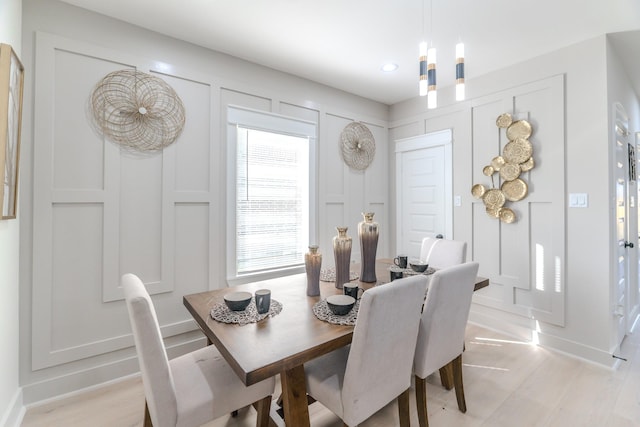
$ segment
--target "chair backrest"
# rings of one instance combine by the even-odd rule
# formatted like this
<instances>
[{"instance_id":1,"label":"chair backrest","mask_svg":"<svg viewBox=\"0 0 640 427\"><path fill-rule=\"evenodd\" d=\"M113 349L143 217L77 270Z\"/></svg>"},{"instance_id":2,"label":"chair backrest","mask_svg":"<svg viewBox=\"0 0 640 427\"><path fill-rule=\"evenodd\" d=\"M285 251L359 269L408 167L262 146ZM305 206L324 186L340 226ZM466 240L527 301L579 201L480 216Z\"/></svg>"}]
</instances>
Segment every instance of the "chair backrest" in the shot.
<instances>
[{"instance_id":1,"label":"chair backrest","mask_svg":"<svg viewBox=\"0 0 640 427\"><path fill-rule=\"evenodd\" d=\"M415 374L423 378L442 367L462 353L464 346L464 339L466 326L479 265L476 261L450 267L437 271L432 275L420 323L414 363Z\"/></svg>"},{"instance_id":2,"label":"chair backrest","mask_svg":"<svg viewBox=\"0 0 640 427\"><path fill-rule=\"evenodd\" d=\"M422 242L420 256L420 260L425 261L431 266L435 268L445 268L466 262L466 252L467 246L466 242L460 241L442 239L438 239L431 237L425 237Z\"/></svg>"},{"instance_id":3,"label":"chair backrest","mask_svg":"<svg viewBox=\"0 0 640 427\"><path fill-rule=\"evenodd\" d=\"M152 421L154 426L175 426L177 422L177 403L174 383L154 307L151 299L144 285L138 277L132 274L124 274L121 279L121 283L125 297L142 375L145 396Z\"/></svg>"},{"instance_id":4,"label":"chair backrest","mask_svg":"<svg viewBox=\"0 0 640 427\"><path fill-rule=\"evenodd\" d=\"M417 275L372 288L363 293L348 359L342 391L343 421L349 425L357 425L390 402L411 386L412 366L421 311L428 279L423 275Z\"/></svg>"}]
</instances>

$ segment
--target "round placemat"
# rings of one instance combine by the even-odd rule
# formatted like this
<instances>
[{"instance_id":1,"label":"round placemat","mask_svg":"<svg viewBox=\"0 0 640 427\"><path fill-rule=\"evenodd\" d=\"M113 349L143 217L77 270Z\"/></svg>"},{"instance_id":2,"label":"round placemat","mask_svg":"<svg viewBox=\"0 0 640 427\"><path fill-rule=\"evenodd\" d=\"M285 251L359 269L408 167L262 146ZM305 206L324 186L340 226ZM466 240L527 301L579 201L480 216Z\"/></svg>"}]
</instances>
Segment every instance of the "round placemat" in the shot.
<instances>
[{"instance_id":1,"label":"round placemat","mask_svg":"<svg viewBox=\"0 0 640 427\"><path fill-rule=\"evenodd\" d=\"M314 315L320 320L333 324L349 326L355 326L360 303L359 298L350 312L342 316L333 314L327 304L326 299L322 299L322 300L314 304L313 309Z\"/></svg>"},{"instance_id":2,"label":"round placemat","mask_svg":"<svg viewBox=\"0 0 640 427\"><path fill-rule=\"evenodd\" d=\"M320 276L320 280L326 282L335 282L336 277L335 268L331 267L326 269L321 269ZM359 274L353 271L350 271L349 276L349 280L351 281L355 280L359 278Z\"/></svg>"},{"instance_id":3,"label":"round placemat","mask_svg":"<svg viewBox=\"0 0 640 427\"><path fill-rule=\"evenodd\" d=\"M211 317L215 320L224 323L230 323L244 325L257 322L268 317L272 317L280 313L283 307L281 303L272 298L270 302L270 309L268 313L258 314L255 302L255 297L253 297L251 302L244 311L233 311L228 308L224 302L216 303L213 307L210 312Z\"/></svg>"},{"instance_id":4,"label":"round placemat","mask_svg":"<svg viewBox=\"0 0 640 427\"><path fill-rule=\"evenodd\" d=\"M402 269L402 271L405 275L409 275L409 276L413 275L417 275L421 274L428 275L434 274L436 270L432 267L428 267L424 272L417 272L410 268L404 269Z\"/></svg>"}]
</instances>

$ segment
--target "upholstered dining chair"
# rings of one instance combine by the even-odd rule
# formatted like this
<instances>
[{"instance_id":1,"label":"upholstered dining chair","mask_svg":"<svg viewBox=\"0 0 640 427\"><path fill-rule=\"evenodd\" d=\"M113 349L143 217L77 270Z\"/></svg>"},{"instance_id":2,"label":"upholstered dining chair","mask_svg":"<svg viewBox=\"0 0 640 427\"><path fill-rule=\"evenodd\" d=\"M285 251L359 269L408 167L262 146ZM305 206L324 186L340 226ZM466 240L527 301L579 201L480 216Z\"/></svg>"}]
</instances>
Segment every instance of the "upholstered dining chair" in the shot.
<instances>
[{"instance_id":1,"label":"upholstered dining chair","mask_svg":"<svg viewBox=\"0 0 640 427\"><path fill-rule=\"evenodd\" d=\"M429 237L425 237L422 242L420 256L420 260L425 261L434 268L445 268L454 265L466 262L466 252L467 246L466 242Z\"/></svg>"},{"instance_id":2,"label":"upholstered dining chair","mask_svg":"<svg viewBox=\"0 0 640 427\"><path fill-rule=\"evenodd\" d=\"M464 348L464 336L477 274L479 266L477 262L469 262L438 270L432 275L420 323L414 363L416 399L419 423L420 427L428 426L426 391L426 380L427 376L445 366L451 366L453 373L453 381L459 410L466 413L466 404L464 394L462 374L462 355Z\"/></svg>"},{"instance_id":3,"label":"upholstered dining chair","mask_svg":"<svg viewBox=\"0 0 640 427\"><path fill-rule=\"evenodd\" d=\"M362 296L351 345L336 350L304 364L308 394L342 419L345 426L354 427L397 398L401 427L409 426L409 391L411 383L412 367L421 309L427 284L426 276L420 275L397 280L365 291Z\"/></svg>"},{"instance_id":4,"label":"upholstered dining chair","mask_svg":"<svg viewBox=\"0 0 640 427\"><path fill-rule=\"evenodd\" d=\"M253 404L258 412L256 426L261 427L268 427L271 398L275 385L275 379L271 378L248 387L243 384L214 346L209 346L170 360L167 357L153 303L141 280L133 274L124 274L121 279L142 375L144 391L146 400L144 426L167 427L177 427L198 426L243 407Z\"/></svg>"}]
</instances>

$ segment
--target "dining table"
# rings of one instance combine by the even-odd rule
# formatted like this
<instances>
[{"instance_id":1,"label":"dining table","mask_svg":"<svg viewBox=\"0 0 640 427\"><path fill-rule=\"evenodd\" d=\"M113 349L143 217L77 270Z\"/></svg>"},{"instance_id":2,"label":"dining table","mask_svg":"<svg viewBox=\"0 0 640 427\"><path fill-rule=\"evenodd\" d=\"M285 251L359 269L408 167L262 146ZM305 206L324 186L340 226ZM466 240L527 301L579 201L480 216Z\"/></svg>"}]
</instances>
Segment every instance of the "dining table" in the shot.
<instances>
[{"instance_id":1,"label":"dining table","mask_svg":"<svg viewBox=\"0 0 640 427\"><path fill-rule=\"evenodd\" d=\"M282 391L282 406L286 426L305 427L310 425L304 368L304 363L351 343L354 326L333 324L317 318L313 311L313 305L330 295L343 293L333 282L320 281L320 296L307 296L307 277L302 273L187 295L183 296L183 303L198 324L210 344L214 344L244 384L248 386L273 376L280 375ZM253 294L258 289L270 289L272 300L281 304L281 312L256 322L244 324L225 323L212 318L211 311L213 307L223 303L225 294L237 291L247 291ZM376 283L367 283L354 279L364 290L390 282L389 268L393 265L393 259L377 259L376 264ZM475 284L475 291L489 285L489 279L478 277ZM353 263L351 269L352 273L360 274L360 265Z\"/></svg>"}]
</instances>

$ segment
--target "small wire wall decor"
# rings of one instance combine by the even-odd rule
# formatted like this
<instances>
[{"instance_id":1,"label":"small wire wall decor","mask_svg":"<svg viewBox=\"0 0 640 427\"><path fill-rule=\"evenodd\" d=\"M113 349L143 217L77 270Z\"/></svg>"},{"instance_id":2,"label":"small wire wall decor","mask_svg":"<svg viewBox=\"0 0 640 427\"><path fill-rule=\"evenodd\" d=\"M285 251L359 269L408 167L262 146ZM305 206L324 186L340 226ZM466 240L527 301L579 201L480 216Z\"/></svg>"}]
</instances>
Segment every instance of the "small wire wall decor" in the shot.
<instances>
[{"instance_id":1,"label":"small wire wall decor","mask_svg":"<svg viewBox=\"0 0 640 427\"><path fill-rule=\"evenodd\" d=\"M362 170L366 169L373 160L375 155L375 140L370 130L363 124L359 122L352 122L345 127L341 134L341 151L344 162L353 169Z\"/></svg>"},{"instance_id":2,"label":"small wire wall decor","mask_svg":"<svg viewBox=\"0 0 640 427\"><path fill-rule=\"evenodd\" d=\"M174 142L182 132L185 122L185 111L183 103L173 88L162 79L136 70L128 69L111 72L96 84L90 100L94 125L101 134L112 141L128 149L144 152L152 152L161 150Z\"/></svg>"}]
</instances>

